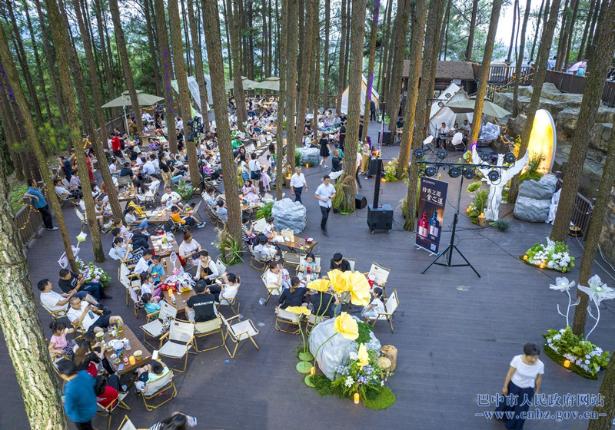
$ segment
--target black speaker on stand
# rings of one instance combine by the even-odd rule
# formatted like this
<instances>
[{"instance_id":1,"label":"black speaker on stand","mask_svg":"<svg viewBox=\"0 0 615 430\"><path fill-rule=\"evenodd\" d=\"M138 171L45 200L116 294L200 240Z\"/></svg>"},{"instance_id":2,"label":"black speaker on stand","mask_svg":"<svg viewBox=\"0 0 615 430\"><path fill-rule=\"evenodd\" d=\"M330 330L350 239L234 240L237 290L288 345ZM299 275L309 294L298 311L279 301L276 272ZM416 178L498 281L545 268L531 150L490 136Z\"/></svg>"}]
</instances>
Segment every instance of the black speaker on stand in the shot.
<instances>
[{"instance_id":1,"label":"black speaker on stand","mask_svg":"<svg viewBox=\"0 0 615 430\"><path fill-rule=\"evenodd\" d=\"M381 179L383 169L382 164L382 159L378 158L376 159L370 160L370 170L372 166L372 161L376 165L375 169L376 178L374 192L373 204L368 207L368 213L367 222L369 229L372 234L377 230L383 230L388 231L392 229L393 215L393 209L390 205L386 204L379 208L379 198Z\"/></svg>"}]
</instances>

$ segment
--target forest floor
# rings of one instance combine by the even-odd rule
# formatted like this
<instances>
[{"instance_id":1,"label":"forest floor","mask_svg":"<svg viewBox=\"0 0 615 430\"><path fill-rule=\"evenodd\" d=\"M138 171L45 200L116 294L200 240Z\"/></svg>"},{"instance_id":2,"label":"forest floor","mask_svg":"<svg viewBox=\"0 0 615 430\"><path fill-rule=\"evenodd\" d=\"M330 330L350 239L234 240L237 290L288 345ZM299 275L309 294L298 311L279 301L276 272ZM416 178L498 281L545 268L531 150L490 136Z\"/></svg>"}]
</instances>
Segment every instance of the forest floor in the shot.
<instances>
[{"instance_id":1,"label":"forest floor","mask_svg":"<svg viewBox=\"0 0 615 430\"><path fill-rule=\"evenodd\" d=\"M227 269L241 275L240 303L242 316L253 320L260 332L257 338L261 351L244 344L235 359L229 359L223 348L190 356L187 373L176 373L177 398L154 412L147 412L139 398L132 394L126 400L133 410L127 412L137 427L146 427L178 410L198 417L200 429L304 429L409 428L425 430L458 429L501 429L504 425L484 415L495 408L492 404L483 406L478 396L499 393L511 357L522 352L522 345L528 341L543 345L542 335L550 328L560 328L565 324L556 311L556 303L564 304L565 296L548 288L559 273L532 268L518 259L534 243L544 241L550 230L550 225L519 222L512 217L510 206L502 206L503 218L511 224L507 233L473 225L463 213L471 198L464 189L456 244L481 274L480 279L468 268L448 268L434 266L425 274L420 273L434 258L415 246L415 234L404 231L399 202L407 188L403 182L383 183L380 201L396 207L393 229L387 233L370 234L366 224L367 208L346 216L331 214L329 221L329 237L323 237L319 230L320 212L312 194L326 170L317 167L305 170L310 189L303 192L309 222L303 235L314 237L319 243L315 252L322 257L323 269L335 251L356 260L358 270L367 271L373 261L391 269L387 291L398 290L401 305L395 315L395 333L384 323L375 327L375 334L383 344L392 344L398 348L398 368L388 382L398 402L385 411L374 411L353 405L352 401L322 396L303 384L303 379L295 370L295 349L301 341L299 336L274 331L274 300L263 307L258 300L266 295L258 273L245 263ZM4 387L0 396L0 428L27 428L23 404L3 338L0 344L0 385ZM59 232L45 232L27 252L32 285L42 278L58 279L57 261L62 252ZM543 354L545 369L543 392L551 394L598 393L600 382L584 379L558 366ZM124 291L117 279L117 263L108 259L102 266L113 276L110 292L114 299L107 302L114 314L120 314L137 334L144 319L136 320L124 301ZM615 350L615 304L607 302L602 305L602 322L591 339L605 350ZM448 244L457 195L459 179L450 179L445 173L441 179L449 183L441 248ZM526 429L586 429L587 421L544 419L527 421ZM216 256L214 227L210 223L193 235L201 245ZM72 237L78 235L80 223L70 208L65 213ZM558 411L583 412L585 407L561 407L540 407L554 416ZM374 180L362 180L363 192L371 203ZM570 238L571 253L578 258L582 255L581 241ZM398 146L384 147L383 158L390 159L397 156ZM596 271L606 283L614 284L613 277L596 265ZM81 257L87 261L93 255L87 241L81 247ZM49 316L39 307L40 320L48 336ZM111 428L117 428L125 412L118 408ZM106 419L99 417L94 421L97 428L104 428ZM109 249L111 238L108 234L104 239L105 249ZM374 123L369 131L375 140L377 130ZM577 269L566 275L572 280L578 276Z\"/></svg>"}]
</instances>

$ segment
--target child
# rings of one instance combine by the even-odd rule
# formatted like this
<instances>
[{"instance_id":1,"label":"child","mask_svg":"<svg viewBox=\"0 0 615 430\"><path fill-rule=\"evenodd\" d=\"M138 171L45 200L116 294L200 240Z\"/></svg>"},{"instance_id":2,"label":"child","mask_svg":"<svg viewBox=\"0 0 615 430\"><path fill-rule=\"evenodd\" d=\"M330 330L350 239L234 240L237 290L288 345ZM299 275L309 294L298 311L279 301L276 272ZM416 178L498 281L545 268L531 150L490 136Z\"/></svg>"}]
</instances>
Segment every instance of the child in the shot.
<instances>
[{"instance_id":1,"label":"child","mask_svg":"<svg viewBox=\"0 0 615 430\"><path fill-rule=\"evenodd\" d=\"M148 315L155 314L159 312L161 307L159 303L158 304L159 299L158 297L154 297L149 293L144 293L141 297L142 302L145 310Z\"/></svg>"},{"instance_id":2,"label":"child","mask_svg":"<svg viewBox=\"0 0 615 430\"><path fill-rule=\"evenodd\" d=\"M271 178L263 166L261 169L261 184L264 192L269 192L271 191L270 186Z\"/></svg>"},{"instance_id":3,"label":"child","mask_svg":"<svg viewBox=\"0 0 615 430\"><path fill-rule=\"evenodd\" d=\"M74 354L73 349L75 342L72 340L66 340L66 334L74 332L74 328L67 328L65 323L63 321L55 320L50 323L50 328L53 334L50 339L49 346L48 346L51 356L55 358L62 355L67 355L72 358Z\"/></svg>"},{"instance_id":4,"label":"child","mask_svg":"<svg viewBox=\"0 0 615 430\"><path fill-rule=\"evenodd\" d=\"M161 297L161 288L156 288L155 290L152 276L150 272L145 272L141 274L141 286L140 288L141 296L148 294L157 298Z\"/></svg>"},{"instance_id":5,"label":"child","mask_svg":"<svg viewBox=\"0 0 615 430\"><path fill-rule=\"evenodd\" d=\"M137 381L135 381L135 388L139 391L143 391L148 381L153 380L162 375L165 371L165 366L161 363L157 361L153 360L152 362L136 370L137 377Z\"/></svg>"},{"instance_id":6,"label":"child","mask_svg":"<svg viewBox=\"0 0 615 430\"><path fill-rule=\"evenodd\" d=\"M305 258L305 261L303 269L306 283L307 282L320 278L320 269L316 263L314 254L308 253Z\"/></svg>"},{"instance_id":7,"label":"child","mask_svg":"<svg viewBox=\"0 0 615 430\"><path fill-rule=\"evenodd\" d=\"M384 305L381 299L382 295L382 289L379 287L374 287L372 290L372 299L370 303L366 306L364 308L361 313L362 317L366 319L371 320L378 318L379 314L384 313L385 309Z\"/></svg>"},{"instance_id":8,"label":"child","mask_svg":"<svg viewBox=\"0 0 615 430\"><path fill-rule=\"evenodd\" d=\"M155 285L159 284L162 280L162 278L165 274L164 266L161 262L160 256L156 255L152 257L153 264L150 269L150 273L152 278L153 284Z\"/></svg>"}]
</instances>

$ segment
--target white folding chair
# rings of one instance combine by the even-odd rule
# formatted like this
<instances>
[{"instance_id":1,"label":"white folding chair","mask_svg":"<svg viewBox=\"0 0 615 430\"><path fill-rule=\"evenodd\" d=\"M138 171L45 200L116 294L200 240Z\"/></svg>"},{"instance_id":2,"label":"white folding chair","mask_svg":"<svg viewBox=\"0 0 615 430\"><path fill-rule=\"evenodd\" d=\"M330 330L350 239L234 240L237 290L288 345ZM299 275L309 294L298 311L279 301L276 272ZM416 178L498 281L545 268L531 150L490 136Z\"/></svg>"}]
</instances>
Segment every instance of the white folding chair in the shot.
<instances>
[{"instance_id":1,"label":"white folding chair","mask_svg":"<svg viewBox=\"0 0 615 430\"><path fill-rule=\"evenodd\" d=\"M388 321L390 326L391 332L394 332L393 321L393 316L395 312L399 305L399 301L397 291L396 289L386 301L384 305L385 309L385 312L379 314L376 318L370 319L368 321L373 327L377 321Z\"/></svg>"},{"instance_id":2,"label":"white folding chair","mask_svg":"<svg viewBox=\"0 0 615 430\"><path fill-rule=\"evenodd\" d=\"M183 373L187 367L188 354L194 343L194 331L195 333L194 323L188 322L182 322L177 320L173 320L170 325L168 332L162 335L161 339L168 339L161 347L158 355L178 360L184 359L183 369L175 368L174 369Z\"/></svg>"},{"instance_id":3,"label":"white folding chair","mask_svg":"<svg viewBox=\"0 0 615 430\"><path fill-rule=\"evenodd\" d=\"M149 411L156 409L176 397L177 391L173 379L174 375L173 371L165 366L165 368L161 376L158 378L147 382L140 394L143 400L145 408ZM170 391L169 397L157 403L149 402L153 399L160 399L161 396Z\"/></svg>"},{"instance_id":4,"label":"white folding chair","mask_svg":"<svg viewBox=\"0 0 615 430\"><path fill-rule=\"evenodd\" d=\"M274 326L275 330L287 333L296 334L300 333L301 316L290 312L278 307L275 311L275 322ZM290 330L283 328L280 324L290 327L295 327Z\"/></svg>"},{"instance_id":5,"label":"white folding chair","mask_svg":"<svg viewBox=\"0 0 615 430\"><path fill-rule=\"evenodd\" d=\"M465 146L463 142L463 134L460 132L456 132L453 136L451 142L451 143L456 150L457 150L459 146L462 150L465 150Z\"/></svg>"},{"instance_id":6,"label":"white folding chair","mask_svg":"<svg viewBox=\"0 0 615 430\"><path fill-rule=\"evenodd\" d=\"M141 326L141 328L144 332L146 342L155 349L159 348L162 344L162 340L161 338L167 329L166 324L175 319L177 315L177 309L165 301L160 301L160 310L157 318ZM148 338L159 341L159 346L154 346L148 342Z\"/></svg>"},{"instance_id":7,"label":"white folding chair","mask_svg":"<svg viewBox=\"0 0 615 430\"><path fill-rule=\"evenodd\" d=\"M265 303L269 303L268 302L272 295L280 295L281 293L281 287L280 287L273 285L269 285L267 281L266 276L267 271L266 271L261 275L261 279L267 291L267 297Z\"/></svg>"},{"instance_id":8,"label":"white folding chair","mask_svg":"<svg viewBox=\"0 0 615 430\"><path fill-rule=\"evenodd\" d=\"M250 319L239 322L240 314L227 319L220 313L220 317L226 328L226 333L224 337L224 346L231 359L234 358L237 352L240 343L248 339L258 351L260 348L254 339L255 336L259 334L258 330ZM229 349L225 341L229 338L235 344L232 353ZM231 324L234 319L238 321Z\"/></svg>"}]
</instances>

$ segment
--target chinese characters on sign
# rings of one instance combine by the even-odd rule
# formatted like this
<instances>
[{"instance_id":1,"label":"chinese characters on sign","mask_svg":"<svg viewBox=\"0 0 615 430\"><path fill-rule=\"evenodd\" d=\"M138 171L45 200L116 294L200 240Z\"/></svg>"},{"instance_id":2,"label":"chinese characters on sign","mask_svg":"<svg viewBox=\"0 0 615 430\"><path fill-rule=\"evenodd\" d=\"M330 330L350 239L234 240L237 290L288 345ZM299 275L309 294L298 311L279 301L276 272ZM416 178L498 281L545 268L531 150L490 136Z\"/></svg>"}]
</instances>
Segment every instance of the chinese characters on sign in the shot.
<instances>
[{"instance_id":1,"label":"chinese characters on sign","mask_svg":"<svg viewBox=\"0 0 615 430\"><path fill-rule=\"evenodd\" d=\"M448 183L425 177L421 178L420 191L419 207L418 211L419 217L417 224L417 229L416 244L421 247L436 254L438 251L442 228Z\"/></svg>"}]
</instances>

